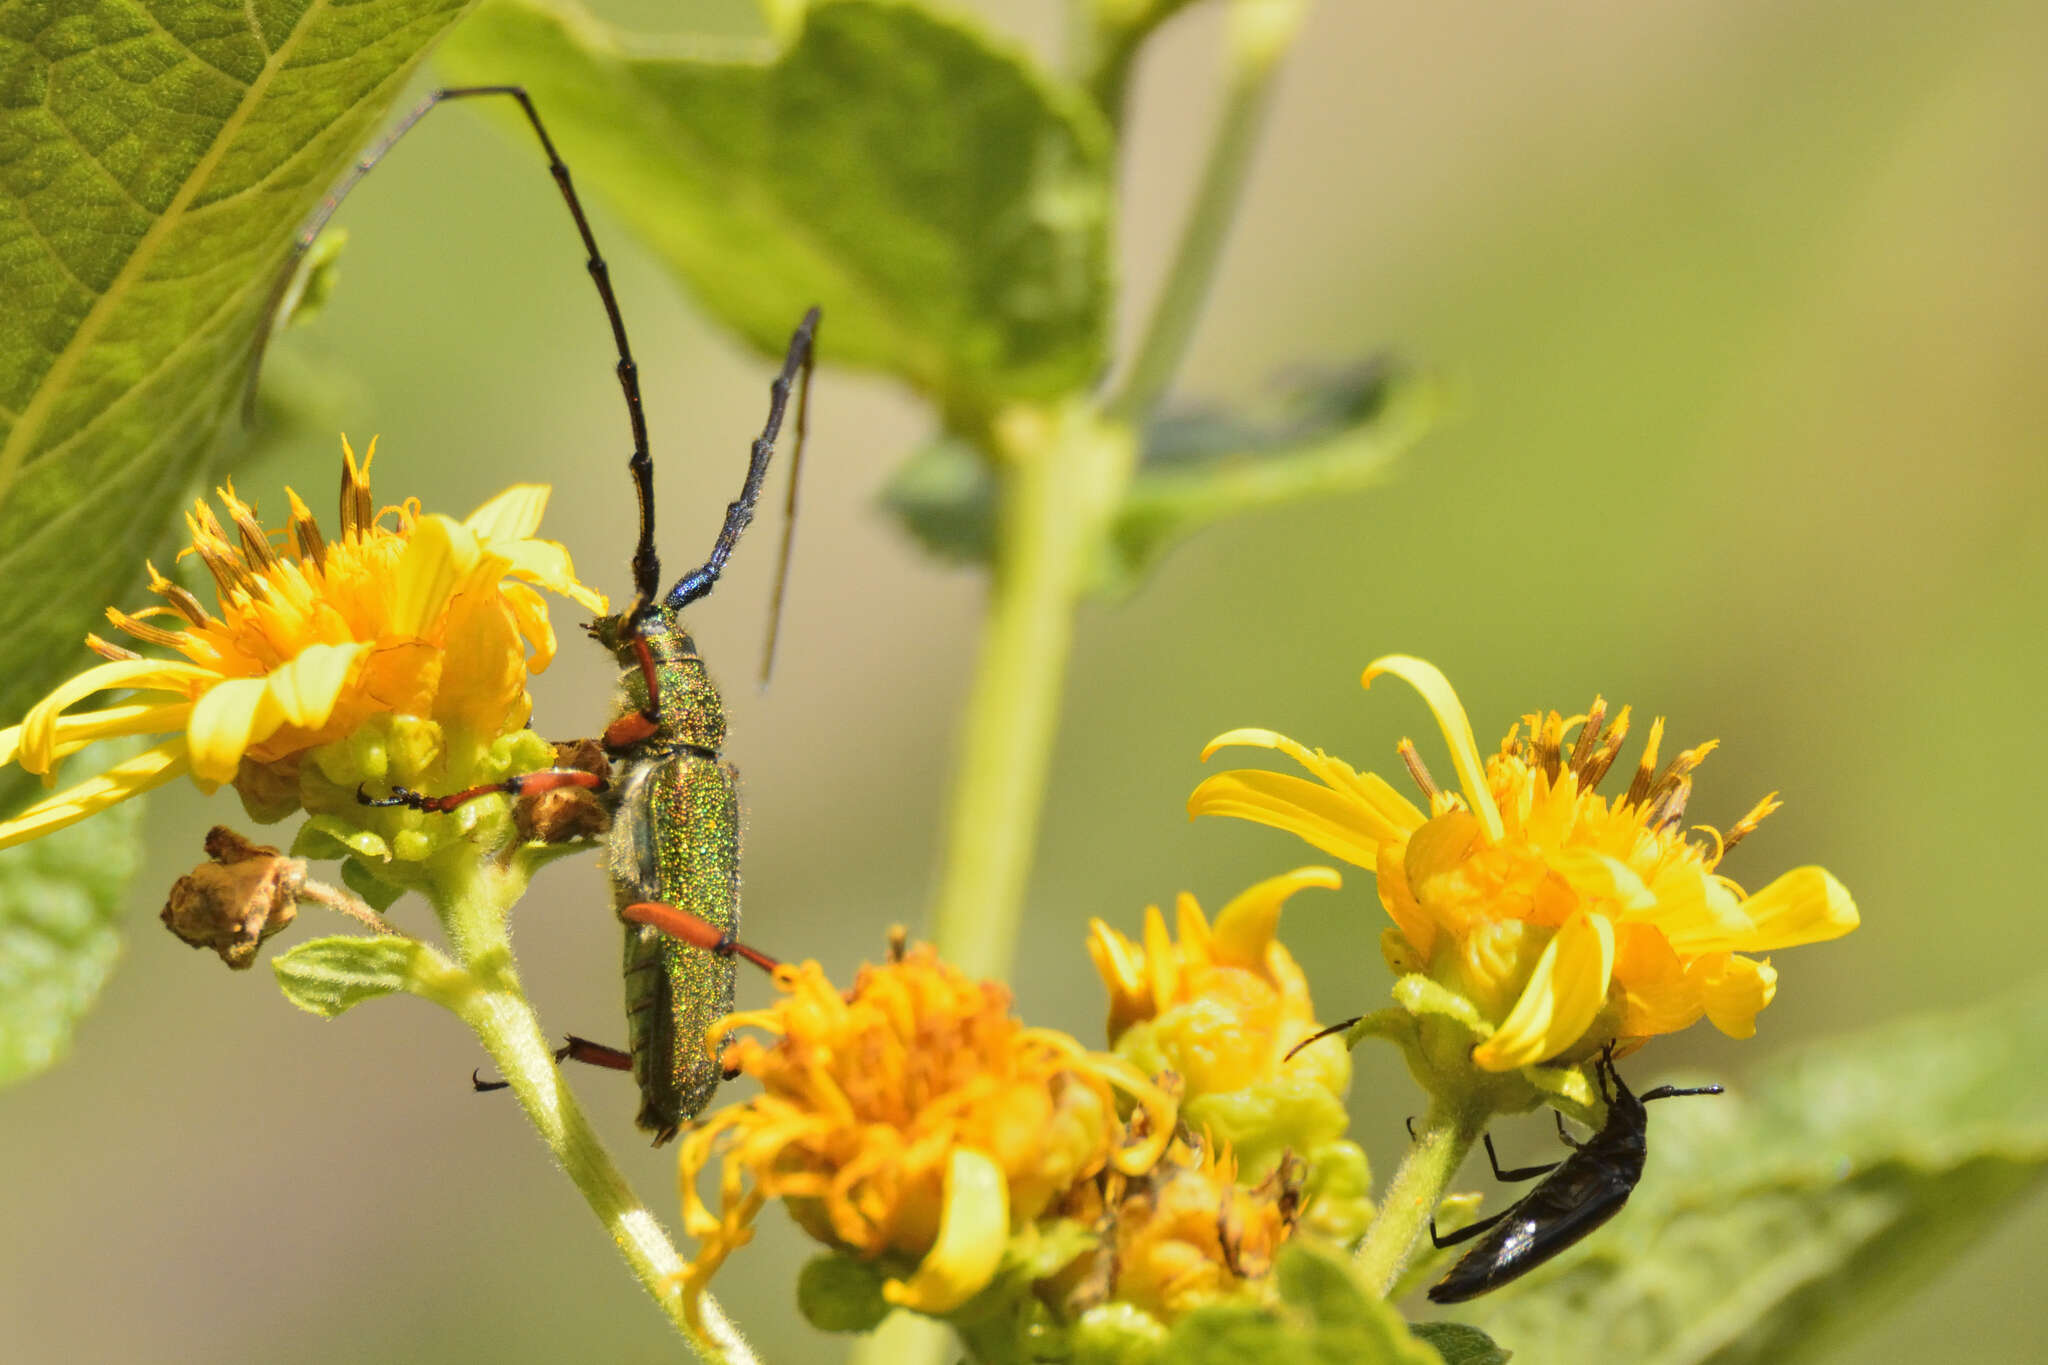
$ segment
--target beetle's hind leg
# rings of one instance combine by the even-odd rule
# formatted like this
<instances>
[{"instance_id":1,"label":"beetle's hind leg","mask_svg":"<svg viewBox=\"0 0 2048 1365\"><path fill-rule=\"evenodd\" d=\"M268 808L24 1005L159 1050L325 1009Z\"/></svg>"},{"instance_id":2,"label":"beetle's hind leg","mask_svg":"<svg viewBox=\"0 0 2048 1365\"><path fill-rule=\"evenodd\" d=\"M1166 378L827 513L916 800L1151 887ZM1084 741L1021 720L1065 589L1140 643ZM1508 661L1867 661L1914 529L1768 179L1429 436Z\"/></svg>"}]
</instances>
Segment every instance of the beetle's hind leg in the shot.
<instances>
[{"instance_id":1,"label":"beetle's hind leg","mask_svg":"<svg viewBox=\"0 0 2048 1365\"><path fill-rule=\"evenodd\" d=\"M1531 1180L1543 1175L1556 1168L1561 1162L1553 1162L1505 1170L1500 1167L1490 1132L1484 1135L1484 1144L1495 1178L1503 1183Z\"/></svg>"},{"instance_id":2,"label":"beetle's hind leg","mask_svg":"<svg viewBox=\"0 0 2048 1365\"><path fill-rule=\"evenodd\" d=\"M1484 1234L1514 1211L1513 1207L1460 1228L1448 1235L1439 1234L1433 1216L1430 1221L1429 1230L1433 1244L1439 1250L1455 1246Z\"/></svg>"},{"instance_id":3,"label":"beetle's hind leg","mask_svg":"<svg viewBox=\"0 0 2048 1365\"><path fill-rule=\"evenodd\" d=\"M575 1035L568 1035L564 1045L552 1053L555 1062L570 1060L605 1069L620 1071L631 1071L633 1064L631 1053L594 1042ZM510 1083L506 1081L485 1082L480 1079L480 1068L472 1074L473 1087L477 1093L489 1093L507 1088Z\"/></svg>"}]
</instances>

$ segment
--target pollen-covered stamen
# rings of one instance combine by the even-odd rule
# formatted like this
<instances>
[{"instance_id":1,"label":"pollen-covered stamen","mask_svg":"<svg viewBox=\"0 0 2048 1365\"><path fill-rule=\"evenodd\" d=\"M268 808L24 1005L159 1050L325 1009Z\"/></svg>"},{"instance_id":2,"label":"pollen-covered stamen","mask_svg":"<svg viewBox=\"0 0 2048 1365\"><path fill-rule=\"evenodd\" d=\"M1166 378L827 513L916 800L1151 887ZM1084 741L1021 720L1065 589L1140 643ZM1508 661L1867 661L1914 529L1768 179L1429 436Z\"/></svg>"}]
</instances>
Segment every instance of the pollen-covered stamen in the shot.
<instances>
[{"instance_id":1,"label":"pollen-covered stamen","mask_svg":"<svg viewBox=\"0 0 2048 1365\"><path fill-rule=\"evenodd\" d=\"M285 491L292 507L288 524L290 534L302 560L316 570L324 564L325 554L324 539L312 514L295 492L289 488Z\"/></svg>"},{"instance_id":2,"label":"pollen-covered stamen","mask_svg":"<svg viewBox=\"0 0 2048 1365\"><path fill-rule=\"evenodd\" d=\"M1630 729L1631 709L1624 705L1617 717L1606 729L1582 764L1575 757L1574 768L1578 773L1582 791L1591 791L1600 784L1618 757ZM1604 710L1604 702L1596 698L1596 709ZM1592 727L1592 717L1588 716L1588 726Z\"/></svg>"},{"instance_id":3,"label":"pollen-covered stamen","mask_svg":"<svg viewBox=\"0 0 2048 1365\"><path fill-rule=\"evenodd\" d=\"M239 553L227 542L224 530L210 508L202 500L186 518L192 539L192 552L199 556L214 579L223 606L235 600L247 600L254 597L258 584L251 576Z\"/></svg>"},{"instance_id":4,"label":"pollen-covered stamen","mask_svg":"<svg viewBox=\"0 0 2048 1365\"><path fill-rule=\"evenodd\" d=\"M85 640L88 649L100 657L111 662L123 662L141 659L141 655L135 651L111 643L92 633L88 633Z\"/></svg>"},{"instance_id":5,"label":"pollen-covered stamen","mask_svg":"<svg viewBox=\"0 0 2048 1365\"><path fill-rule=\"evenodd\" d=\"M1765 818L1783 805L1778 799L1778 793L1774 791L1758 802L1756 806L1733 825L1721 839L1720 851L1723 857L1738 843L1757 828Z\"/></svg>"},{"instance_id":6,"label":"pollen-covered stamen","mask_svg":"<svg viewBox=\"0 0 2048 1365\"><path fill-rule=\"evenodd\" d=\"M372 530L375 520L375 511L371 496L368 473L376 448L376 440L373 436L366 450L362 464L358 467L352 449L344 438L344 473L340 496L340 516L344 541L360 540Z\"/></svg>"},{"instance_id":7,"label":"pollen-covered stamen","mask_svg":"<svg viewBox=\"0 0 2048 1365\"><path fill-rule=\"evenodd\" d=\"M1586 763L1593 753L1605 720L1606 708L1605 698L1597 695L1583 720L1566 765L1568 770L1582 778Z\"/></svg>"},{"instance_id":8,"label":"pollen-covered stamen","mask_svg":"<svg viewBox=\"0 0 2048 1365\"><path fill-rule=\"evenodd\" d=\"M1646 824L1653 829L1663 829L1676 822L1683 814L1691 789L1691 774L1718 745L1718 740L1711 740L1678 754L1651 785L1645 803L1648 809Z\"/></svg>"},{"instance_id":9,"label":"pollen-covered stamen","mask_svg":"<svg viewBox=\"0 0 2048 1365\"><path fill-rule=\"evenodd\" d=\"M119 630L142 643L176 649L182 642L182 633L157 626L110 606L106 612L107 619Z\"/></svg>"},{"instance_id":10,"label":"pollen-covered stamen","mask_svg":"<svg viewBox=\"0 0 2048 1365\"><path fill-rule=\"evenodd\" d=\"M1540 718L1534 716L1528 717L1531 728L1531 744L1530 765L1543 773L1554 784L1561 774L1563 735L1565 720L1558 712L1553 711Z\"/></svg>"},{"instance_id":11,"label":"pollen-covered stamen","mask_svg":"<svg viewBox=\"0 0 2048 1365\"><path fill-rule=\"evenodd\" d=\"M1440 793L1440 789L1411 739L1403 738L1397 746L1397 751L1413 780L1421 791L1426 800L1433 808Z\"/></svg>"},{"instance_id":12,"label":"pollen-covered stamen","mask_svg":"<svg viewBox=\"0 0 2048 1365\"><path fill-rule=\"evenodd\" d=\"M1646 801L1654 783L1665 720L1659 716L1652 724L1646 745L1628 791L1616 805L1641 805Z\"/></svg>"},{"instance_id":13,"label":"pollen-covered stamen","mask_svg":"<svg viewBox=\"0 0 2048 1365\"><path fill-rule=\"evenodd\" d=\"M260 576L276 568L279 562L269 540L269 534L255 518L255 509L237 498L229 481L219 491L237 532L242 555L246 563Z\"/></svg>"},{"instance_id":14,"label":"pollen-covered stamen","mask_svg":"<svg viewBox=\"0 0 2048 1365\"><path fill-rule=\"evenodd\" d=\"M177 613L195 627L206 627L213 619L196 597L181 586L165 578L150 564L145 565L150 578L149 590L164 598Z\"/></svg>"}]
</instances>

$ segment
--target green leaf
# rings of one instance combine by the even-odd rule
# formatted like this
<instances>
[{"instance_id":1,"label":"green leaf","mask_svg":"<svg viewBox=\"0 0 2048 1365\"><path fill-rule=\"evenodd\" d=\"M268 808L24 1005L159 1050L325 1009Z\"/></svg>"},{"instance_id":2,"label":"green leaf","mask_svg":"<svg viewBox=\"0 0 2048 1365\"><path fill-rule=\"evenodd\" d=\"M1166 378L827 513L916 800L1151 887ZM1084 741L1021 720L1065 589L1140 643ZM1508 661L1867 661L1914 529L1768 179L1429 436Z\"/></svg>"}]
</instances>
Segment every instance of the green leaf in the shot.
<instances>
[{"instance_id":1,"label":"green leaf","mask_svg":"<svg viewBox=\"0 0 2048 1365\"><path fill-rule=\"evenodd\" d=\"M1413 1325L1413 1335L1431 1346L1447 1365L1506 1365L1512 1354L1503 1350L1482 1331L1464 1324L1439 1322Z\"/></svg>"},{"instance_id":2,"label":"green leaf","mask_svg":"<svg viewBox=\"0 0 2048 1365\"><path fill-rule=\"evenodd\" d=\"M429 946L409 938L336 936L310 940L275 958L271 964L286 998L303 1010L330 1019L367 1000L405 991L437 998L436 979L450 968Z\"/></svg>"},{"instance_id":3,"label":"green leaf","mask_svg":"<svg viewBox=\"0 0 2048 1365\"><path fill-rule=\"evenodd\" d=\"M257 0L238 6L189 0L80 0L9 6L0 18L0 270L6 281L7 326L0 330L0 630L0 717L17 717L57 680L88 663L78 640L104 606L132 588L157 528L170 528L174 506L205 473L241 401L251 353L297 226L365 136L435 36L460 13L466 0Z\"/></svg>"},{"instance_id":4,"label":"green leaf","mask_svg":"<svg viewBox=\"0 0 2048 1365\"><path fill-rule=\"evenodd\" d=\"M876 0L816 5L785 51L753 61L706 60L648 48L566 3L494 0L448 45L440 64L455 79L523 82L582 183L594 185L716 315L763 350L779 355L805 307L822 305L821 355L898 374L955 413L986 414L1006 398L1056 396L1093 382L1103 363L1107 319L1112 166L1110 134L1089 101L957 16Z\"/></svg>"},{"instance_id":5,"label":"green leaf","mask_svg":"<svg viewBox=\"0 0 2048 1365\"><path fill-rule=\"evenodd\" d=\"M111 972L120 950L119 916L137 860L141 803L131 800L92 819L0 853L0 1086L43 1072L63 1055L74 1027Z\"/></svg>"},{"instance_id":6,"label":"green leaf","mask_svg":"<svg viewBox=\"0 0 2048 1365\"><path fill-rule=\"evenodd\" d=\"M826 1254L807 1261L800 1272L797 1294L798 1309L811 1325L825 1332L861 1332L873 1330L892 1310L882 1291L887 1276L877 1267L850 1255Z\"/></svg>"},{"instance_id":7,"label":"green leaf","mask_svg":"<svg viewBox=\"0 0 2048 1365\"><path fill-rule=\"evenodd\" d=\"M1214 412L1178 415L1156 422L1147 430L1138 470L1098 558L1094 585L1099 592L1128 592L1172 545L1211 523L1244 513L1315 498L1355 493L1386 481L1396 460L1434 426L1443 402L1434 385L1411 379L1390 379L1381 367L1369 366L1304 385L1288 396L1276 413L1260 418ZM994 475L981 455L962 438L947 436L926 445L894 475L883 496L914 536L940 557L983 563L993 554L998 491Z\"/></svg>"},{"instance_id":8,"label":"green leaf","mask_svg":"<svg viewBox=\"0 0 2048 1365\"><path fill-rule=\"evenodd\" d=\"M2015 1208L2048 1164L2048 982L1963 1015L1923 1017L1812 1049L1769 1068L1745 1094L1662 1103L1652 1112L1649 1165L1636 1194L1614 1223L1552 1264L1461 1309L1516 1354L1518 1365L1619 1358L1650 1365L1781 1365L1806 1358L1868 1326L1948 1257Z\"/></svg>"},{"instance_id":9,"label":"green leaf","mask_svg":"<svg viewBox=\"0 0 2048 1365\"><path fill-rule=\"evenodd\" d=\"M1285 1361L1292 1365L1436 1365L1437 1354L1412 1335L1397 1313L1359 1281L1346 1256L1296 1241L1283 1247L1276 1265L1279 1307L1226 1303L1197 1309L1177 1322L1160 1359L1180 1365L1243 1365L1249 1361Z\"/></svg>"}]
</instances>

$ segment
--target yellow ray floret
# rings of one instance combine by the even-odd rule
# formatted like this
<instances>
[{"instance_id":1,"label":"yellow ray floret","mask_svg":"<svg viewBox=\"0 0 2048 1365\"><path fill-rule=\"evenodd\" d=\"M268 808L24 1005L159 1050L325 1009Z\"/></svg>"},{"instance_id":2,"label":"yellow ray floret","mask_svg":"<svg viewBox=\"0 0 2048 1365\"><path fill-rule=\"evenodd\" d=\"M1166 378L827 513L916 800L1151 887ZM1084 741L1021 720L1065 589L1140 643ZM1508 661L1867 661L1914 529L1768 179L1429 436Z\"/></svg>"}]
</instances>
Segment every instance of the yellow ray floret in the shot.
<instances>
[{"instance_id":1,"label":"yellow ray floret","mask_svg":"<svg viewBox=\"0 0 2048 1365\"><path fill-rule=\"evenodd\" d=\"M132 615L110 608L111 624L139 644L174 650L181 659L151 659L91 636L87 643L107 660L61 684L0 737L0 757L54 783L60 761L97 740L151 734L168 736L153 748L0 824L0 848L38 837L184 774L208 792L258 766L283 764L353 732L373 715L404 715L435 723L452 743L483 744L523 727L530 709L526 680L551 660L557 644L538 585L602 615L605 598L579 582L561 546L534 538L548 490L530 485L509 489L462 522L405 503L375 512L367 476L375 441L359 467L345 440L339 537L329 542L297 495L288 491L291 513L280 532L267 532L230 484L217 491L228 525L202 500L187 517L193 554L217 585L218 614L150 566L150 586L163 603ZM132 692L136 699L81 713L70 708L91 695L112 690Z\"/></svg>"},{"instance_id":2,"label":"yellow ray floret","mask_svg":"<svg viewBox=\"0 0 2048 1365\"><path fill-rule=\"evenodd\" d=\"M1381 902L1396 926L1388 957L1401 970L1421 970L1468 997L1493 1029L1472 1052L1480 1066L1503 1071L1564 1056L1582 1057L1614 1037L1645 1037L1685 1028L1704 1017L1730 1036L1747 1037L1777 988L1771 964L1745 955L1839 938L1860 922L1853 900L1835 877L1819 867L1795 868L1751 895L1717 871L1722 858L1778 805L1768 796L1725 833L1681 825L1695 770L1715 746L1709 741L1658 764L1664 722L1656 721L1627 791L1611 800L1595 790L1618 756L1630 724L1626 707L1609 725L1604 700L1583 716L1531 715L1511 730L1498 753L1482 758L1462 704L1440 670L1412 656L1387 656L1365 670L1364 682L1389 674L1413 685L1429 706L1451 752L1458 788L1441 790L1406 740L1400 751L1427 802L1426 814L1377 778L1268 730L1233 730L1210 744L1267 748L1292 757L1314 781L1258 770L1222 772L1201 783L1190 797L1189 813L1231 815L1285 830L1374 873Z\"/></svg>"},{"instance_id":3,"label":"yellow ray floret","mask_svg":"<svg viewBox=\"0 0 2048 1365\"><path fill-rule=\"evenodd\" d=\"M732 1250L750 1238L753 1218L766 1200L781 1197L804 1229L825 1244L867 1257L891 1256L914 1267L885 1288L891 1302L931 1313L948 1312L982 1289L995 1273L1012 1235L1076 1186L1107 1170L1143 1171L1155 1161L1174 1129L1172 1101L1131 1068L1052 1030L1027 1028L1010 1014L1008 992L996 983L973 980L920 946L886 964L864 968L849 993L834 988L815 961L776 969L781 998L771 1008L728 1016L706 1044L723 1050L725 1066L760 1079L762 1094L712 1114L685 1136L679 1152L685 1227L700 1240L698 1254L683 1283L694 1294ZM720 1214L713 1214L697 1192L698 1178L713 1163L720 1165ZM1137 1102L1130 1124L1118 1116L1119 1090Z\"/></svg>"}]
</instances>

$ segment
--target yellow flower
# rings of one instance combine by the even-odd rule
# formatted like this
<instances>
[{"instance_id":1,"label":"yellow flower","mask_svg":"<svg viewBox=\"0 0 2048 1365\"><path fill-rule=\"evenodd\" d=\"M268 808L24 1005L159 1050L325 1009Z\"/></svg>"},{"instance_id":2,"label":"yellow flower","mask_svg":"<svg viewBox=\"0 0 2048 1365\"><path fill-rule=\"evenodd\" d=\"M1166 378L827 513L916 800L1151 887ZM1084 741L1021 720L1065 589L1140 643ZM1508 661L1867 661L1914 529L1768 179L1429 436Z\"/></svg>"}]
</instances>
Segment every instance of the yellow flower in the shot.
<instances>
[{"instance_id":1,"label":"yellow flower","mask_svg":"<svg viewBox=\"0 0 2048 1365\"><path fill-rule=\"evenodd\" d=\"M1178 898L1176 944L1157 906L1147 908L1141 946L1099 919L1091 922L1088 949L1111 994L1109 1040L1117 1052L1149 1075L1171 1070L1185 1085L1181 1113L1190 1129L1208 1129L1235 1147L1255 1178L1265 1175L1288 1147L1298 1152L1342 1134L1346 1123L1342 1098L1350 1078L1349 1053L1338 1041L1293 1051L1320 1030L1302 970L1275 934L1285 900L1304 887L1337 888L1342 881L1332 868L1306 867L1260 883L1225 905L1212 928L1193 895Z\"/></svg>"},{"instance_id":2,"label":"yellow flower","mask_svg":"<svg viewBox=\"0 0 2048 1365\"><path fill-rule=\"evenodd\" d=\"M686 1135L680 1150L685 1226L700 1242L699 1255L683 1276L692 1304L727 1254L750 1239L752 1222L767 1198L783 1198L801 1227L826 1244L870 1259L886 1257L915 1268L883 1287L889 1302L938 1315L957 1307L990 1283L1015 1232L1030 1224L1071 1188L1108 1168L1141 1172L1155 1161L1175 1123L1168 1098L1115 1059L1089 1053L1064 1033L1025 1027L1009 1013L1009 993L998 984L971 980L921 946L883 965L864 967L848 994L834 988L814 961L775 969L781 1000L768 1009L731 1015L706 1040L729 1068L760 1079L764 1093L714 1114ZM721 1214L713 1215L698 1196L697 1179L715 1159L721 1159ZM1116 1089L1135 1095L1140 1107L1129 1127L1117 1117ZM740 1029L758 1029L768 1040L749 1035L725 1042Z\"/></svg>"},{"instance_id":3,"label":"yellow flower","mask_svg":"<svg viewBox=\"0 0 2048 1365\"><path fill-rule=\"evenodd\" d=\"M1817 866L1787 872L1751 896L1717 871L1722 856L1777 806L1768 797L1722 835L1699 826L1695 840L1680 825L1695 769L1714 744L1686 750L1658 771L1659 719L1628 791L1611 801L1594 790L1619 753L1629 724L1626 708L1610 727L1600 700L1586 717L1529 716L1527 737L1512 729L1498 754L1483 761L1461 703L1440 671L1419 659L1389 655L1366 669L1364 682L1389 673L1417 688L1433 711L1452 755L1461 790L1440 790L1406 740L1400 750L1429 805L1420 810L1381 779L1268 730L1244 729L1218 736L1204 752L1243 744L1285 752L1317 781L1252 769L1222 773L1205 780L1190 797L1189 813L1233 815L1293 832L1324 851L1375 872L1380 898L1394 924L1382 945L1396 972L1423 972L1468 998L1493 1030L1471 1054L1480 1067L1499 1072L1564 1056L1581 1059L1614 1038L1641 1038L1683 1029L1704 1016L1730 1037L1747 1037L1776 990L1770 962L1743 956L1840 937L1859 923L1852 898L1835 878ZM1580 727L1568 752L1565 734Z\"/></svg>"},{"instance_id":4,"label":"yellow flower","mask_svg":"<svg viewBox=\"0 0 2048 1365\"><path fill-rule=\"evenodd\" d=\"M1155 1166L1138 1176L1110 1175L1104 1178L1100 1214L1089 1221L1105 1229L1103 1245L1062 1274L1070 1305L1099 1313L1103 1303L1139 1309L1156 1323L1169 1324L1191 1309L1257 1290L1270 1273L1278 1247L1293 1233L1303 1205L1302 1168L1298 1161L1283 1162L1255 1186L1240 1184L1236 1158L1227 1142L1175 1140ZM1092 1202L1077 1201L1077 1212L1093 1212Z\"/></svg>"},{"instance_id":5,"label":"yellow flower","mask_svg":"<svg viewBox=\"0 0 2048 1365\"><path fill-rule=\"evenodd\" d=\"M602 615L606 601L576 579L566 551L534 537L549 490L532 484L510 488L464 521L421 513L415 501L374 511L367 477L374 441L359 469L345 440L339 540L327 542L296 493L283 531L269 533L228 485L219 490L235 540L202 500L188 516L192 548L218 586L218 616L150 566L150 587L165 602L132 615L109 608L112 624L136 642L177 652L179 659L152 659L89 635L87 643L105 660L61 685L0 737L0 756L54 784L58 762L97 740L134 735L170 735L135 758L31 806L0 827L0 848L35 838L187 774L204 792L233 781L254 810L275 819L296 807L300 758L351 735L375 718L414 717L413 745L432 754L436 772L474 769L494 743L521 730L531 709L525 679L551 661L556 641L537 583ZM69 709L93 693L119 689L136 696L97 711Z\"/></svg>"}]
</instances>

